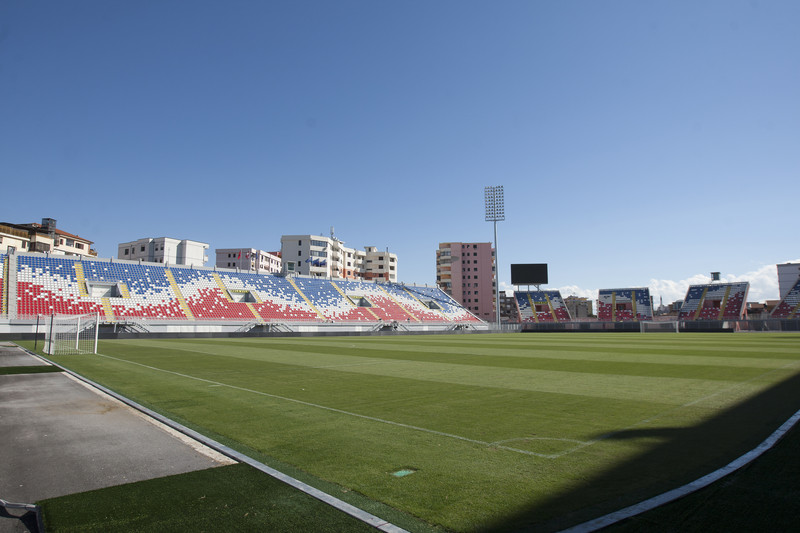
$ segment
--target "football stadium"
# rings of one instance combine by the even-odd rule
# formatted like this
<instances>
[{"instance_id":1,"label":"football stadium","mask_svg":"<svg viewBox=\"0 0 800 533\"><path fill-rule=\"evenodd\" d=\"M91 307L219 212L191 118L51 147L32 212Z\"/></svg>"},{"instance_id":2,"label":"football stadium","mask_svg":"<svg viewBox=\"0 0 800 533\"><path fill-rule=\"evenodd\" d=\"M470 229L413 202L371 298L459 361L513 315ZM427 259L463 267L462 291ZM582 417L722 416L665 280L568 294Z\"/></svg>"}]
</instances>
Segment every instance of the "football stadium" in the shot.
<instances>
[{"instance_id":1,"label":"football stadium","mask_svg":"<svg viewBox=\"0 0 800 533\"><path fill-rule=\"evenodd\" d=\"M124 474L98 487L87 485L28 502L13 494L1 494L8 522L48 531L360 531L590 531L602 528L682 530L758 528L768 507L770 526L790 528L798 509L781 484L793 471L784 458L800 403L800 279L766 319L747 319L747 282L691 285L677 317L654 317L647 287L599 290L596 319L573 320L559 291L527 290L514 293L518 322L500 326L479 319L439 288L395 283L266 274L90 257L14 252L0 255L3 354L14 352L17 363L2 363L3 402L10 413L26 402L14 383L41 384L41 395L59 390L56 379L79 383L223 457L214 466L138 476L129 455L141 452L145 463L162 462L144 443L127 453L121 446L132 437L118 437L109 450L93 443L93 430L81 432L82 466L70 472L70 454L35 431L33 421L5 428L26 435L15 454L37 458L8 462L3 477L20 476L19 486L56 483L37 479L31 471L64 471L67 479L96 478L87 465L107 453ZM66 396L56 396L49 410L65 407L58 424L75 415ZM31 456L30 447L48 450Z\"/></svg>"}]
</instances>

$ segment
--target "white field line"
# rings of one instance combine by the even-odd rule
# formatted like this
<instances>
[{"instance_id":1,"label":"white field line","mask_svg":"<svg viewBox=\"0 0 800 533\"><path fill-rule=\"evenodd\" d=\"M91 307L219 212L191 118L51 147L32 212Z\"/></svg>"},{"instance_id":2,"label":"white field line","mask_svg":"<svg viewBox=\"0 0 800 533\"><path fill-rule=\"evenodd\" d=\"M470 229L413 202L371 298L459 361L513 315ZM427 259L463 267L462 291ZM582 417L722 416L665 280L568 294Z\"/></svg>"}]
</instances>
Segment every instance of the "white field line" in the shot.
<instances>
[{"instance_id":1,"label":"white field line","mask_svg":"<svg viewBox=\"0 0 800 533\"><path fill-rule=\"evenodd\" d=\"M347 411L314 403L237 386L164 369L102 354L96 354L99 356L169 374L210 384L212 386L226 387L237 390L315 408L398 427L427 433L447 438L454 439L482 446L493 447L517 453L551 459L559 457L564 454L544 454L502 445L502 443L517 440L535 440L526 438L505 440L492 443L444 432L412 425ZM550 438L546 440L556 440L572 442L583 442L569 439Z\"/></svg>"},{"instance_id":2,"label":"white field line","mask_svg":"<svg viewBox=\"0 0 800 533\"><path fill-rule=\"evenodd\" d=\"M47 362L59 367L69 376L83 382L133 408L161 423L176 430L197 441L235 460L249 465L256 469L349 515L385 533L408 533L407 531L385 520L281 472L178 423L135 402L52 361ZM41 521L41 515L37 512L37 519L40 531L44 531ZM111 356L96 355L116 360ZM133 364L139 364L128 361L116 359Z\"/></svg>"},{"instance_id":3,"label":"white field line","mask_svg":"<svg viewBox=\"0 0 800 533\"><path fill-rule=\"evenodd\" d=\"M596 531L628 518L632 517L683 497L709 485L747 465L771 448L800 420L800 411L797 411L765 440L755 448L744 454L727 465L709 474L687 484L649 499L565 530L561 533L587 533Z\"/></svg>"},{"instance_id":4,"label":"white field line","mask_svg":"<svg viewBox=\"0 0 800 533\"><path fill-rule=\"evenodd\" d=\"M490 447L532 456L549 459L556 459L611 438L620 433L651 422L670 413L693 405L743 386L748 383L778 371L800 364L795 361L777 369L773 369L726 388L638 421L630 425L587 441L566 438L548 437L526 437L506 439L500 441L488 442L426 428L347 411L314 403L237 386L164 369L102 354L96 354L100 356L153 370L203 382L208 383L212 386L229 388L324 410L367 420L471 443L476 445ZM518 441L531 441L534 440L547 440L576 443L576 445L556 453L548 454L535 452L504 445L504 443ZM360 364L382 363L381 361Z\"/></svg>"}]
</instances>

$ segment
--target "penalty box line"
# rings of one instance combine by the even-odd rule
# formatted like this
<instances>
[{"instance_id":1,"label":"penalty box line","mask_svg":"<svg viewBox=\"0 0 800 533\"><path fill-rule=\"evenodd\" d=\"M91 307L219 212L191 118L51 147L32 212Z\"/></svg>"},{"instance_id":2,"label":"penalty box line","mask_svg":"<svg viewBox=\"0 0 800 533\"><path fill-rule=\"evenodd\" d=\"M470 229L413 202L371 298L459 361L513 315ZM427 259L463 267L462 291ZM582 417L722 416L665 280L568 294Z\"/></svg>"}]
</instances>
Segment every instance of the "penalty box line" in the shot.
<instances>
[{"instance_id":1,"label":"penalty box line","mask_svg":"<svg viewBox=\"0 0 800 533\"><path fill-rule=\"evenodd\" d=\"M554 454L543 454L503 445L502 442L510 442L507 440L492 442L483 441L449 433L361 414L310 402L264 392L177 372L98 353L98 356L185 378L207 383L216 386L225 387L240 391L320 409L362 419L444 437L487 447L492 447L516 453L551 459L555 459L583 446L577 446L565 452ZM570 439L551 439L555 440L565 440L576 442Z\"/></svg>"}]
</instances>

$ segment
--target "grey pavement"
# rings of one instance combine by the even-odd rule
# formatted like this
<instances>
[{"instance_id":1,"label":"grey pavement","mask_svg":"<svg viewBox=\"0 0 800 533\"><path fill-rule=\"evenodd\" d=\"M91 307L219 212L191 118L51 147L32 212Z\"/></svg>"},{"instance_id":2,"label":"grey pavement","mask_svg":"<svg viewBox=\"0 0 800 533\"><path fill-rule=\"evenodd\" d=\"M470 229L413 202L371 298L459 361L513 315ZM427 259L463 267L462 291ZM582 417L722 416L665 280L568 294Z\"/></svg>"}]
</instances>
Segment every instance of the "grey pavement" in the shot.
<instances>
[{"instance_id":1,"label":"grey pavement","mask_svg":"<svg viewBox=\"0 0 800 533\"><path fill-rule=\"evenodd\" d=\"M229 464L230 460L147 417L113 398L86 385L65 373L49 373L0 375L0 448L2 455L0 462L0 499L10 502L30 503L49 498L137 481ZM0 343L0 367L48 364L15 346ZM30 531L30 520L18 520L24 512L0 508L0 533Z\"/></svg>"}]
</instances>

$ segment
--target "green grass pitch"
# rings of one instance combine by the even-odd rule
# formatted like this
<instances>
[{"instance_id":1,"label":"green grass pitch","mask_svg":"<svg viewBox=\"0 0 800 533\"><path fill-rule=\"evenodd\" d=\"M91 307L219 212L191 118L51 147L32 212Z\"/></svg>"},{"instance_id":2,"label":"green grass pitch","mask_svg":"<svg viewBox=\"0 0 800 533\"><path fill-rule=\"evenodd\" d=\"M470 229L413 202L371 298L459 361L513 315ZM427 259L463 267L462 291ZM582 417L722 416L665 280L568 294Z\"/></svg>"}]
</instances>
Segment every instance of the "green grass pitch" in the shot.
<instances>
[{"instance_id":1,"label":"green grass pitch","mask_svg":"<svg viewBox=\"0 0 800 533\"><path fill-rule=\"evenodd\" d=\"M409 335L405 336L101 341L98 356L64 356L56 361L128 397L276 467L379 515L392 508L447 530L558 529L613 511L690 481L724 465L754 447L800 407L800 334L559 334ZM392 475L402 469L412 473L402 476Z\"/></svg>"}]
</instances>

